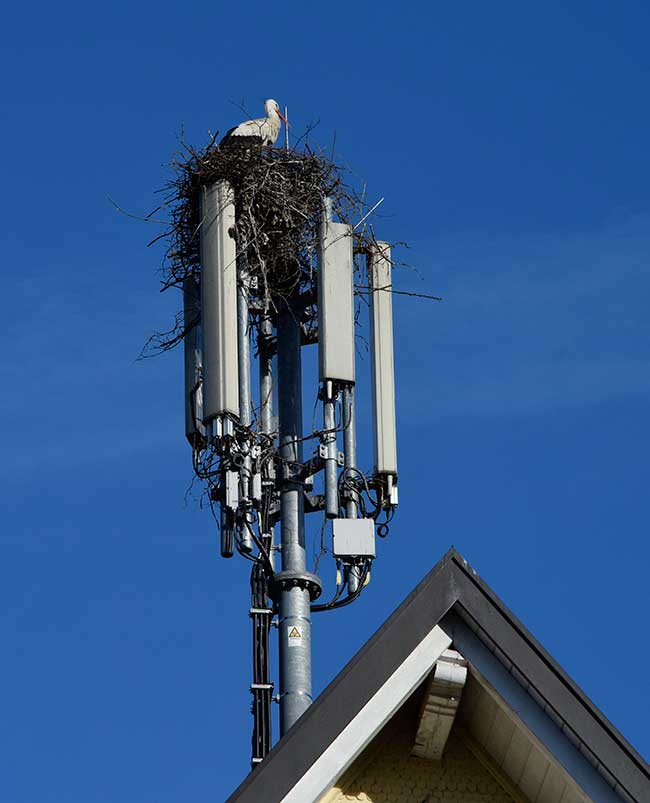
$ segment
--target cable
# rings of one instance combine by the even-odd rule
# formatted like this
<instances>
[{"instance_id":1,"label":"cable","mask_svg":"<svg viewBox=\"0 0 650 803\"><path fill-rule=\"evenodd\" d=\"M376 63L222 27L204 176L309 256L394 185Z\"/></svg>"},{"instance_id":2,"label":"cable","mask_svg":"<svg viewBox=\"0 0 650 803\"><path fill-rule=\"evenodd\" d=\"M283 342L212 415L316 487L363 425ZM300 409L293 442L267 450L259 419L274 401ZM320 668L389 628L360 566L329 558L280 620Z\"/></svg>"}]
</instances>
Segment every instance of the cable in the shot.
<instances>
[{"instance_id":1,"label":"cable","mask_svg":"<svg viewBox=\"0 0 650 803\"><path fill-rule=\"evenodd\" d=\"M344 485L348 491L353 494L361 512L363 518L372 518L376 521L383 509L380 500L372 496L370 489L370 485L366 476L360 469L353 467L349 467L344 469L339 478L339 486ZM362 493L365 493L374 510L369 513ZM358 475L358 480L351 478L349 474L354 474ZM359 480L360 480L361 487L359 487Z\"/></svg>"},{"instance_id":2,"label":"cable","mask_svg":"<svg viewBox=\"0 0 650 803\"><path fill-rule=\"evenodd\" d=\"M262 557L265 568L271 578L274 573L273 567L267 551L264 546L255 533L245 516L241 518L259 550ZM253 558L257 561L260 558Z\"/></svg>"},{"instance_id":3,"label":"cable","mask_svg":"<svg viewBox=\"0 0 650 803\"><path fill-rule=\"evenodd\" d=\"M356 590L341 600L337 599L338 594L328 603L311 606L311 612L315 613L342 608L352 603L358 598L365 587L366 580L370 571L370 561L365 561L363 571L359 580L359 584Z\"/></svg>"},{"instance_id":4,"label":"cable","mask_svg":"<svg viewBox=\"0 0 650 803\"><path fill-rule=\"evenodd\" d=\"M311 606L311 610L317 612L325 610L330 610L332 605L338 600L343 592L346 583L341 582L340 585L337 581L337 589L333 597L326 603L321 603L317 606ZM340 560L337 560L337 578L340 572Z\"/></svg>"}]
</instances>

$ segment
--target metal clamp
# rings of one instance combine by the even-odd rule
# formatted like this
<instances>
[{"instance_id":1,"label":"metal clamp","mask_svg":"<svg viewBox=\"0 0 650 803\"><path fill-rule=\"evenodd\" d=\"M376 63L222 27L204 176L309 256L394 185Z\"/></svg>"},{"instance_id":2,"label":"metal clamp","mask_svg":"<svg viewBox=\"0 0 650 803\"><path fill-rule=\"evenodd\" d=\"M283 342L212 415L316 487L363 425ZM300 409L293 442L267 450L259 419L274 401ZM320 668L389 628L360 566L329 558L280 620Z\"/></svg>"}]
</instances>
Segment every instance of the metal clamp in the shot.
<instances>
[{"instance_id":1,"label":"metal clamp","mask_svg":"<svg viewBox=\"0 0 650 803\"><path fill-rule=\"evenodd\" d=\"M274 575L269 585L269 591L273 599L276 599L281 591L293 588L298 588L308 591L312 602L318 599L322 592L322 584L319 578L314 573L289 570L285 570Z\"/></svg>"}]
</instances>

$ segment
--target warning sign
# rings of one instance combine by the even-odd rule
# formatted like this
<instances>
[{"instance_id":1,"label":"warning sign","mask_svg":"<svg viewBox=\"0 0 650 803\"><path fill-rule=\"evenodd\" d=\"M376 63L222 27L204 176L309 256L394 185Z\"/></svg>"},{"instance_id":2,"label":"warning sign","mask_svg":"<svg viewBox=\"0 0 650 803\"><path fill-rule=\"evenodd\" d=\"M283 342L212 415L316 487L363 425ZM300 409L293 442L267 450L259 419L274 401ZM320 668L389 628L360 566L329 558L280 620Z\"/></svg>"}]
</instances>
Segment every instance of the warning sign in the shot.
<instances>
[{"instance_id":1,"label":"warning sign","mask_svg":"<svg viewBox=\"0 0 650 803\"><path fill-rule=\"evenodd\" d=\"M294 625L289 628L288 635L288 646L290 647L301 646L303 637L302 629L295 625Z\"/></svg>"}]
</instances>

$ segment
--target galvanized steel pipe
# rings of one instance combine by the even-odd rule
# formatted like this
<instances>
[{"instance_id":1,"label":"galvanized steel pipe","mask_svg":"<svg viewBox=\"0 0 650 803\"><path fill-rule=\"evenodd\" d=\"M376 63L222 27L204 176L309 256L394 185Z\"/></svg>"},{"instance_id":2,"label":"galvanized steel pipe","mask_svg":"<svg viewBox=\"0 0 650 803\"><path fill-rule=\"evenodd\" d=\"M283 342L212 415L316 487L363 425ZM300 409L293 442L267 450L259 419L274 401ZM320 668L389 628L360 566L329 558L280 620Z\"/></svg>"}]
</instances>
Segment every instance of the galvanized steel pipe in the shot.
<instances>
[{"instance_id":1,"label":"galvanized steel pipe","mask_svg":"<svg viewBox=\"0 0 650 803\"><path fill-rule=\"evenodd\" d=\"M306 571L303 483L296 475L296 470L302 461L302 385L301 362L301 328L295 312L288 308L280 313L277 324L280 454L282 465L281 490L281 539L282 569L300 574ZM283 735L311 704L311 625L310 594L306 587L298 584L279 591L280 712L280 730Z\"/></svg>"}]
</instances>

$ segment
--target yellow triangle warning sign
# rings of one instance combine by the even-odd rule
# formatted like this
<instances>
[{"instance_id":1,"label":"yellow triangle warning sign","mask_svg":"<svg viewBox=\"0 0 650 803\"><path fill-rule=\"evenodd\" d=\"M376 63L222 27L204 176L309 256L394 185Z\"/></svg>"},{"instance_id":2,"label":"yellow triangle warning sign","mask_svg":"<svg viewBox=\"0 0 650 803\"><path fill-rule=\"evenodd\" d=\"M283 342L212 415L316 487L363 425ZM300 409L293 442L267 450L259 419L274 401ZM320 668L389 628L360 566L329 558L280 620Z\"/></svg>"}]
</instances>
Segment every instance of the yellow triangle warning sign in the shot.
<instances>
[{"instance_id":1,"label":"yellow triangle warning sign","mask_svg":"<svg viewBox=\"0 0 650 803\"><path fill-rule=\"evenodd\" d=\"M300 638L303 636L302 635L299 629L295 626L293 626L289 632L288 637L291 638Z\"/></svg>"}]
</instances>

